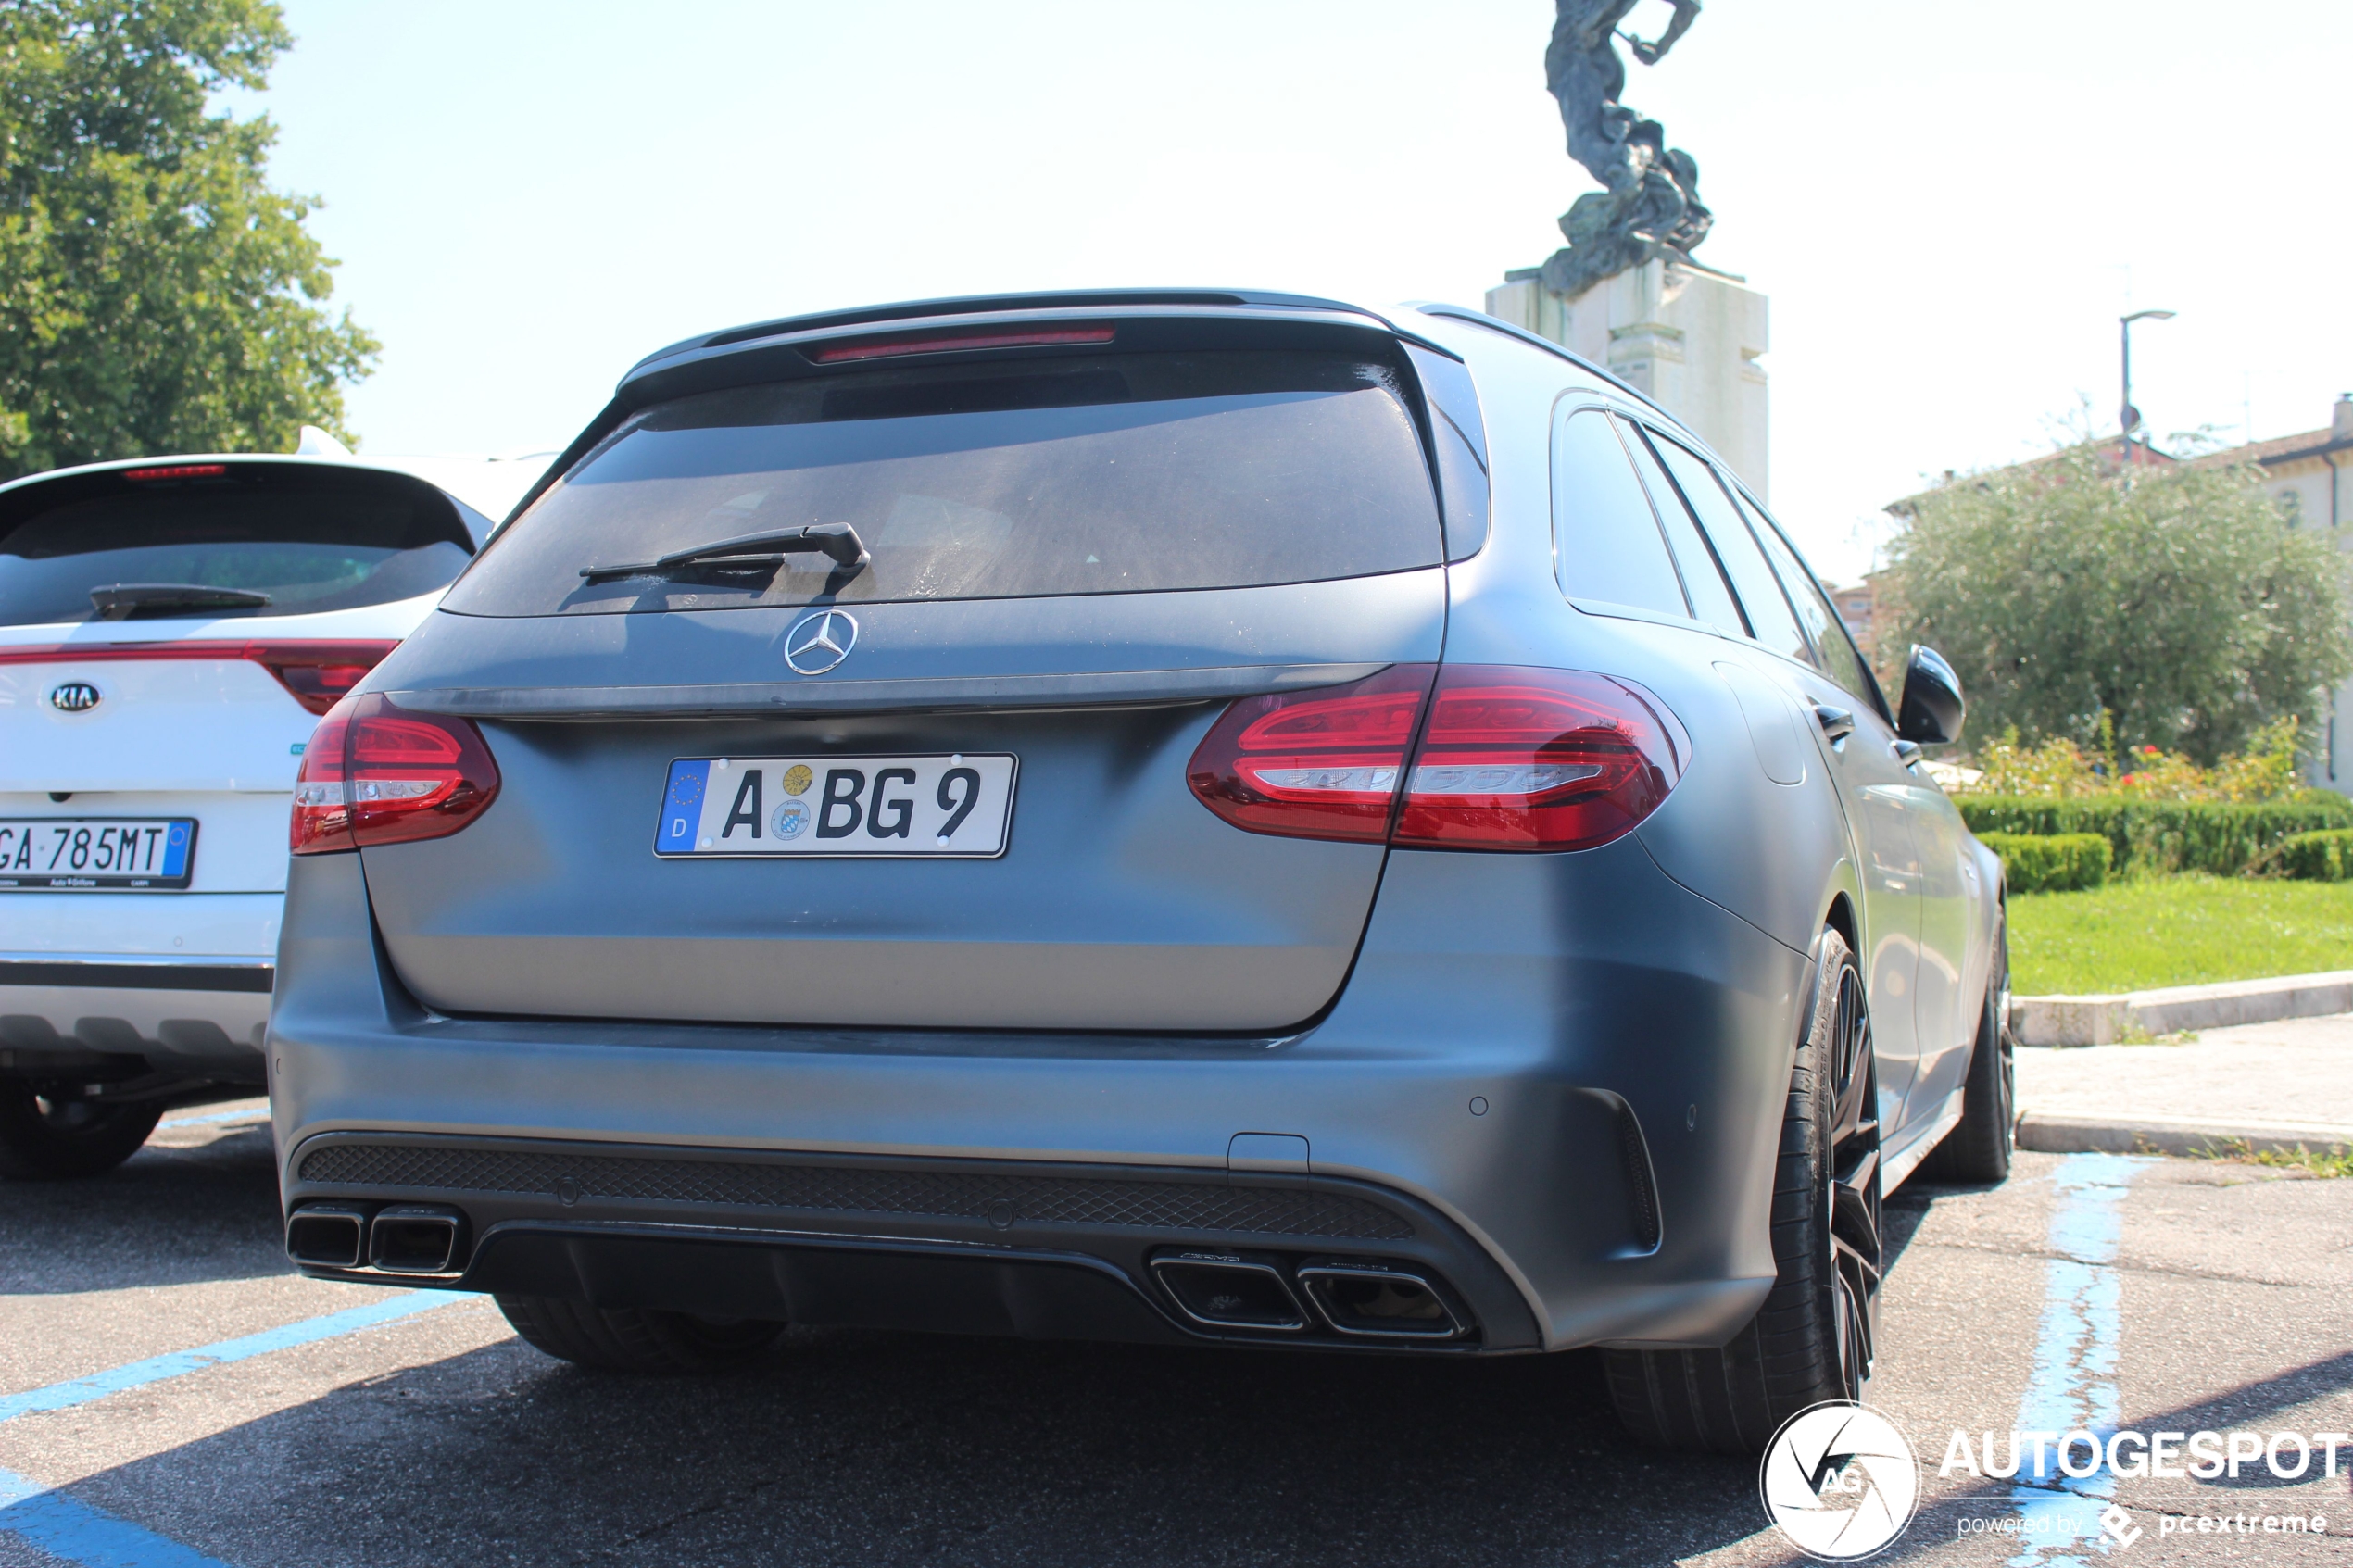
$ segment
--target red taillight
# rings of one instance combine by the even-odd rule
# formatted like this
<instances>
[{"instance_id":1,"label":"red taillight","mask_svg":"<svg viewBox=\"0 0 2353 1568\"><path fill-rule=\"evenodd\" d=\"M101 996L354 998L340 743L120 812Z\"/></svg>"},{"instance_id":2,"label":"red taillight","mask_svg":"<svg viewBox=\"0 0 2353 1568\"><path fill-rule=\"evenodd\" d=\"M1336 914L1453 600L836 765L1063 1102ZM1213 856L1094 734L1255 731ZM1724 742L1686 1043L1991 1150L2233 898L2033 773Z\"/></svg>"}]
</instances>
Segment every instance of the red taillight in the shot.
<instances>
[{"instance_id":1,"label":"red taillight","mask_svg":"<svg viewBox=\"0 0 2353 1568\"><path fill-rule=\"evenodd\" d=\"M173 642L105 643L31 645L0 648L0 664L58 662L155 662L245 659L261 664L309 713L323 715L398 644L393 640L255 642L209 640Z\"/></svg>"},{"instance_id":2,"label":"red taillight","mask_svg":"<svg viewBox=\"0 0 2353 1568\"><path fill-rule=\"evenodd\" d=\"M1399 780L1435 670L1430 665L1397 665L1351 685L1247 698L1229 706L1197 747L1188 771L1194 794L1222 819L1249 831L1288 836L1375 842L1386 839Z\"/></svg>"},{"instance_id":3,"label":"red taillight","mask_svg":"<svg viewBox=\"0 0 2353 1568\"><path fill-rule=\"evenodd\" d=\"M330 644L308 642L247 645L243 657L263 665L309 713L324 715L398 644L393 640Z\"/></svg>"},{"instance_id":4,"label":"red taillight","mask_svg":"<svg viewBox=\"0 0 2353 1568\"><path fill-rule=\"evenodd\" d=\"M499 789L498 769L473 722L400 710L379 694L346 698L327 713L306 747L295 789L290 842L295 854L323 853L371 846L447 836L465 828L489 806Z\"/></svg>"},{"instance_id":5,"label":"red taillight","mask_svg":"<svg viewBox=\"0 0 2353 1568\"><path fill-rule=\"evenodd\" d=\"M1596 847L1626 834L1658 807L1678 781L1689 753L1688 737L1663 703L1633 683L1588 672L1473 666L1446 668L1441 677L1427 731L1416 756L1393 840L1394 844L1488 849L1565 850Z\"/></svg>"},{"instance_id":6,"label":"red taillight","mask_svg":"<svg viewBox=\"0 0 2353 1568\"><path fill-rule=\"evenodd\" d=\"M1270 834L1453 848L1560 851L1597 847L1628 833L1666 798L1689 759L1688 736L1663 703L1633 683L1592 673L1512 667L1448 667L1430 699L1432 666L1402 664L1353 685L1238 701L1217 721L1194 754L1189 771L1192 790L1214 812L1239 828ZM1413 740L1427 699L1431 711L1416 749Z\"/></svg>"}]
</instances>

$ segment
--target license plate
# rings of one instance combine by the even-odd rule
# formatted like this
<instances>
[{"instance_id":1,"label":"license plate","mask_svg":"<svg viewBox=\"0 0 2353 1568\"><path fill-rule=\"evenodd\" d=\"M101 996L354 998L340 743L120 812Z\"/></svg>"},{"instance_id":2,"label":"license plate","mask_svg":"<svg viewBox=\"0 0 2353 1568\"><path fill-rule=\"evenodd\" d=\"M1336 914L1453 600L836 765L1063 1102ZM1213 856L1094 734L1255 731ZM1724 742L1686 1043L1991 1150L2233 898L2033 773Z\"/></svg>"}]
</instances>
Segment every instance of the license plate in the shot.
<instances>
[{"instance_id":1,"label":"license plate","mask_svg":"<svg viewBox=\"0 0 2353 1568\"><path fill-rule=\"evenodd\" d=\"M0 819L0 890L37 890L184 889L189 887L197 822L189 819L51 818L47 819Z\"/></svg>"},{"instance_id":2,"label":"license plate","mask_svg":"<svg viewBox=\"0 0 2353 1568\"><path fill-rule=\"evenodd\" d=\"M1013 755L957 754L900 756L682 759L671 764L654 848L657 856L995 857L1005 851L1017 760Z\"/></svg>"}]
</instances>

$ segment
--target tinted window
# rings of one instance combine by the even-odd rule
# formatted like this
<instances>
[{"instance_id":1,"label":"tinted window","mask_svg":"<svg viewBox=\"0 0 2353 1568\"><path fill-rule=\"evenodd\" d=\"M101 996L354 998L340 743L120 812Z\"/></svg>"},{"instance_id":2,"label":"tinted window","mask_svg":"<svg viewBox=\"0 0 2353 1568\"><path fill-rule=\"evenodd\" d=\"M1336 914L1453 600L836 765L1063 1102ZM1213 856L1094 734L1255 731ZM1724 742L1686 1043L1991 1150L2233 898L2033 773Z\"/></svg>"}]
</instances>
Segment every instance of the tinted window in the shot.
<instances>
[{"instance_id":1,"label":"tinted window","mask_svg":"<svg viewBox=\"0 0 2353 1568\"><path fill-rule=\"evenodd\" d=\"M1811 663L1813 655L1768 562L1736 508L1718 483L1709 465L1674 441L1660 438L1655 447L1690 503L1733 585L1756 640L1773 651Z\"/></svg>"},{"instance_id":2,"label":"tinted window","mask_svg":"<svg viewBox=\"0 0 2353 1568\"><path fill-rule=\"evenodd\" d=\"M1840 686L1884 712L1885 705L1865 663L1817 580L1772 522L1735 493L1818 650L1821 667Z\"/></svg>"},{"instance_id":3,"label":"tinted window","mask_svg":"<svg viewBox=\"0 0 2353 1568\"><path fill-rule=\"evenodd\" d=\"M37 483L0 495L0 625L306 613L389 602L440 590L465 567L472 549L459 509L434 486L403 476L294 465L177 465L212 470L140 481L116 470Z\"/></svg>"},{"instance_id":4,"label":"tinted window","mask_svg":"<svg viewBox=\"0 0 2353 1568\"><path fill-rule=\"evenodd\" d=\"M1463 363L1409 344L1405 347L1420 377L1429 409L1442 494L1447 558L1461 561L1483 546L1489 528L1490 485L1484 429L1473 380Z\"/></svg>"},{"instance_id":5,"label":"tinted window","mask_svg":"<svg viewBox=\"0 0 2353 1568\"><path fill-rule=\"evenodd\" d=\"M1634 607L1681 618L1690 612L1656 520L1607 413L1590 408L1571 412L1557 425L1554 444L1554 507L1556 570L1563 591L1571 597Z\"/></svg>"},{"instance_id":6,"label":"tinted window","mask_svg":"<svg viewBox=\"0 0 2353 1568\"><path fill-rule=\"evenodd\" d=\"M656 406L635 416L510 524L446 602L450 609L481 614L610 613L799 604L825 593L846 601L963 599L1231 587L1343 578L1439 564L1443 548L1436 501L1419 435L1390 370L1308 353L1170 355L1013 361L982 368L876 370L708 392ZM743 535L839 521L850 524L873 556L870 566L843 582L819 554L790 555L784 565L720 565L585 582L583 568L627 564Z\"/></svg>"},{"instance_id":7,"label":"tinted window","mask_svg":"<svg viewBox=\"0 0 2353 1568\"><path fill-rule=\"evenodd\" d=\"M1666 476L1638 428L1624 424L1628 448L1651 495L1671 546L1696 618L1735 636L1747 636L1747 629L1713 555L1675 489Z\"/></svg>"}]
</instances>

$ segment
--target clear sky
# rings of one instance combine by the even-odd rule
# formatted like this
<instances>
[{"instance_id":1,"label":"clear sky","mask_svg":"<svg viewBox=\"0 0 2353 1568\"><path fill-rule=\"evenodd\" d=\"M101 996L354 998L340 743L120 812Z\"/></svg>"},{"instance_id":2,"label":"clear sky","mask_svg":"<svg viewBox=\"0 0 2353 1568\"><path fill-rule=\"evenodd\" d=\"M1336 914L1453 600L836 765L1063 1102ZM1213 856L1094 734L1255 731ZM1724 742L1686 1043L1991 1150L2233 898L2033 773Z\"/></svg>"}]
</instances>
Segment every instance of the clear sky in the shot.
<instances>
[{"instance_id":1,"label":"clear sky","mask_svg":"<svg viewBox=\"0 0 2353 1568\"><path fill-rule=\"evenodd\" d=\"M1541 73L1550 0L1109 3L707 0L660 6L594 0L290 0L296 44L264 94L233 100L282 127L272 178L327 201L311 226L342 262L335 298L385 342L378 373L351 395L350 420L375 452L490 452L563 445L636 358L680 336L770 315L926 295L1077 285L1221 284L1294 289L1382 306L1417 297L1481 305L1485 288L1559 245L1554 219L1591 182L1568 158ZM1861 571L1886 503L1945 469L1995 464L2042 449L2083 400L2112 429L2120 311L2169 307L2179 319L2135 328L2135 397L2158 434L2212 424L2232 439L2315 429L2353 378L2353 314L2339 297L2353 210L2342 193L2353 6L2312 0L2235 8L2175 0L1715 0L1660 67L1629 66L1628 98L1697 157L1718 227L1698 256L1771 296L1772 501L1826 574ZM1655 36L1667 7L1646 0L1633 25Z\"/></svg>"}]
</instances>

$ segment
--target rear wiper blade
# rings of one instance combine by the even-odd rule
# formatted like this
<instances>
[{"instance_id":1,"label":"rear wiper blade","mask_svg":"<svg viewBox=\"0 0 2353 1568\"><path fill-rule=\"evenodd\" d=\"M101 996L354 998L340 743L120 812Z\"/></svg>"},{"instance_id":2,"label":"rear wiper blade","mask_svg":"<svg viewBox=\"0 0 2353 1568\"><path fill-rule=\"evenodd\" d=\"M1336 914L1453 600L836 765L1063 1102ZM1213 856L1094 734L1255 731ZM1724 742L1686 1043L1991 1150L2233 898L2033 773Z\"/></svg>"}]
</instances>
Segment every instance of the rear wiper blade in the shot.
<instances>
[{"instance_id":1,"label":"rear wiper blade","mask_svg":"<svg viewBox=\"0 0 2353 1568\"><path fill-rule=\"evenodd\" d=\"M738 559L749 564L780 562L793 553L822 553L834 559L840 573L852 574L867 566L872 558L851 524L845 522L811 525L747 535L672 552L648 562L594 566L580 569L580 577L591 581L642 575L665 575L688 566L722 564Z\"/></svg>"},{"instance_id":2,"label":"rear wiper blade","mask_svg":"<svg viewBox=\"0 0 2353 1568\"><path fill-rule=\"evenodd\" d=\"M100 621L127 620L142 610L178 608L257 608L269 607L272 602L271 595L258 591L189 583L119 583L93 587L88 594Z\"/></svg>"}]
</instances>

